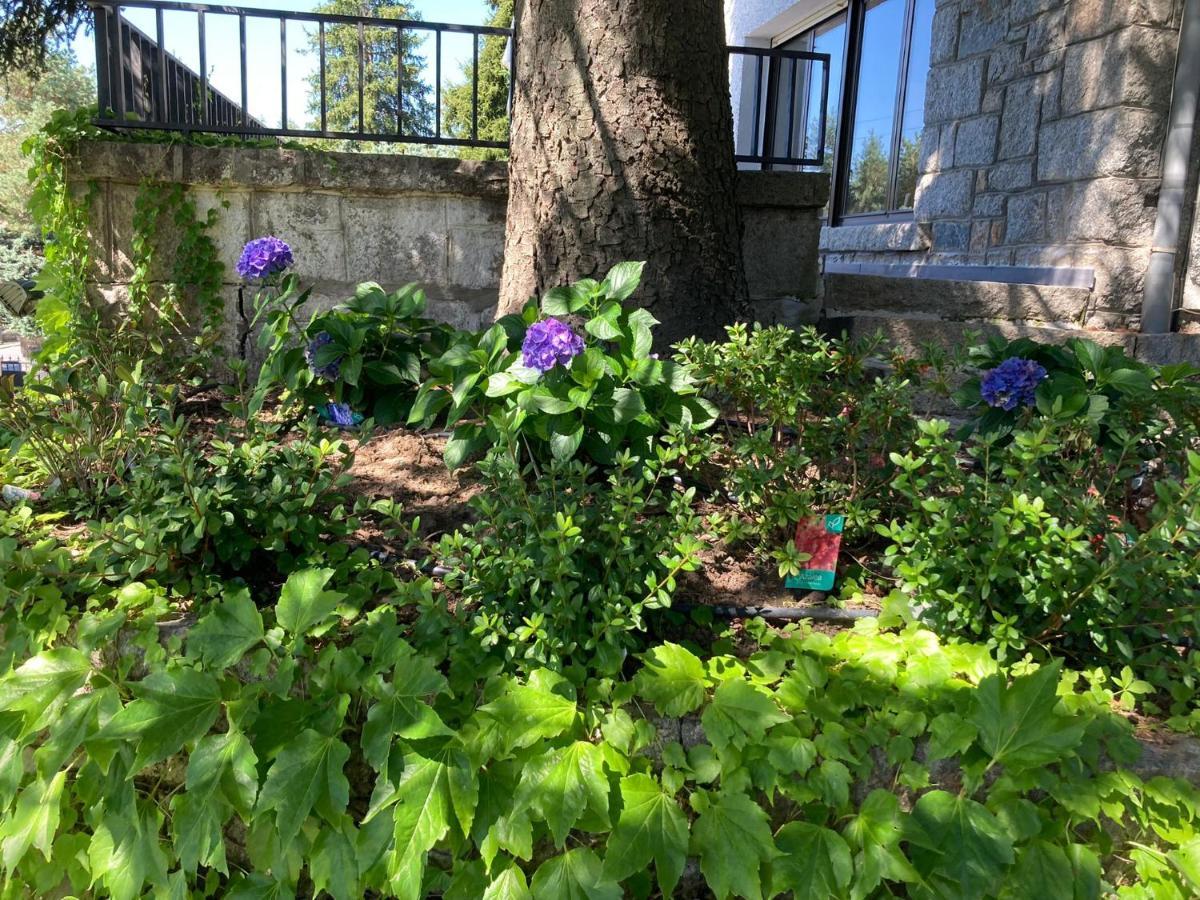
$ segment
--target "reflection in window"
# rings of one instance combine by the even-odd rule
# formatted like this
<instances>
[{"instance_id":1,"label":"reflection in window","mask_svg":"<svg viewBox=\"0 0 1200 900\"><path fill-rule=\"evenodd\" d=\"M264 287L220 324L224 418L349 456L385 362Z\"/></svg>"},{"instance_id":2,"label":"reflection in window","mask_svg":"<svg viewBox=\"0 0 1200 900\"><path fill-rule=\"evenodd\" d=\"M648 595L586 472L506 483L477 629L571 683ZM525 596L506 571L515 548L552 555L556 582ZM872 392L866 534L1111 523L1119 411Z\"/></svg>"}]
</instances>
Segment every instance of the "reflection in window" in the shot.
<instances>
[{"instance_id":1,"label":"reflection in window","mask_svg":"<svg viewBox=\"0 0 1200 900\"><path fill-rule=\"evenodd\" d=\"M801 61L798 65L786 64L781 66L776 87L778 99L774 128L774 148L782 154L816 158L821 148L821 112L822 68L814 63ZM816 27L781 45L783 49L815 52L830 55L828 94L826 114L823 171L831 172L840 111L839 106L845 63L846 17L844 13L825 21Z\"/></svg>"},{"instance_id":2,"label":"reflection in window","mask_svg":"<svg viewBox=\"0 0 1200 900\"><path fill-rule=\"evenodd\" d=\"M887 211L895 108L899 75L900 43L906 10L904 0L872 0L866 4L857 95L855 99L850 165L845 210L846 215Z\"/></svg>"},{"instance_id":3,"label":"reflection in window","mask_svg":"<svg viewBox=\"0 0 1200 900\"><path fill-rule=\"evenodd\" d=\"M902 116L895 205L897 209L909 209L913 207L917 179L918 159L924 120L925 87L929 66L932 28L935 0L915 0Z\"/></svg>"}]
</instances>

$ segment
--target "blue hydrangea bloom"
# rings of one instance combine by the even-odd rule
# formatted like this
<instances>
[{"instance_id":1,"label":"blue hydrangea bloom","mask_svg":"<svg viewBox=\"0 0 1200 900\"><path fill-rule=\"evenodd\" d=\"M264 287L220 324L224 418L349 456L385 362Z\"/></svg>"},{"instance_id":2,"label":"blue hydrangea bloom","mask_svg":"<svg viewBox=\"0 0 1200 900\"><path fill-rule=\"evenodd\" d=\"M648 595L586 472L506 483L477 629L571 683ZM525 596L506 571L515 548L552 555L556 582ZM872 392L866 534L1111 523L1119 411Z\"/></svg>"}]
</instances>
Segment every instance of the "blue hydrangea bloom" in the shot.
<instances>
[{"instance_id":1,"label":"blue hydrangea bloom","mask_svg":"<svg viewBox=\"0 0 1200 900\"><path fill-rule=\"evenodd\" d=\"M266 236L252 240L246 244L236 267L238 274L245 280L263 280L281 273L293 264L293 257L291 249L287 243L275 236Z\"/></svg>"},{"instance_id":2,"label":"blue hydrangea bloom","mask_svg":"<svg viewBox=\"0 0 1200 900\"><path fill-rule=\"evenodd\" d=\"M325 417L334 425L343 428L353 427L362 421L361 417L352 411L349 405L345 403L329 402L324 409Z\"/></svg>"},{"instance_id":3,"label":"blue hydrangea bloom","mask_svg":"<svg viewBox=\"0 0 1200 900\"><path fill-rule=\"evenodd\" d=\"M308 344L305 350L305 357L309 367L316 376L333 382L339 377L341 357L335 358L320 366L317 361L318 350L332 342L332 336L327 332L321 332Z\"/></svg>"},{"instance_id":4,"label":"blue hydrangea bloom","mask_svg":"<svg viewBox=\"0 0 1200 900\"><path fill-rule=\"evenodd\" d=\"M525 366L544 373L558 365L566 365L576 356L584 351L584 341L567 323L555 318L547 318L530 326L526 333L522 346L523 361Z\"/></svg>"},{"instance_id":5,"label":"blue hydrangea bloom","mask_svg":"<svg viewBox=\"0 0 1200 900\"><path fill-rule=\"evenodd\" d=\"M1046 369L1035 361L1012 356L984 374L981 383L981 396L990 406L1012 411L1019 405L1030 406L1034 405L1036 388L1047 376Z\"/></svg>"}]
</instances>

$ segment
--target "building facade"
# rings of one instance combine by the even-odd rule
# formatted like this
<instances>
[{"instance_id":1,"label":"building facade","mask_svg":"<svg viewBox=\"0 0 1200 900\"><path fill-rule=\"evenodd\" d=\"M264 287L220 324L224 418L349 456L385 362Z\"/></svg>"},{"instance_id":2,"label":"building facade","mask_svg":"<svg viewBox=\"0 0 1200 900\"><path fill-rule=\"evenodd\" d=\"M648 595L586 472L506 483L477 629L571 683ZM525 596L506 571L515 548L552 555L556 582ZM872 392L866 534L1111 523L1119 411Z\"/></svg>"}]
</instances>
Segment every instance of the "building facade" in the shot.
<instances>
[{"instance_id":1,"label":"building facade","mask_svg":"<svg viewBox=\"0 0 1200 900\"><path fill-rule=\"evenodd\" d=\"M915 337L995 330L1054 338L1084 330L1132 341L1132 334L1200 333L1200 230L1193 228L1200 157L1200 127L1194 129L1200 74L1200 3L1193 0L726 0L729 44L814 51L829 56L824 167L831 175L831 197L821 235L824 293L818 314L862 328ZM814 143L819 137L817 67L780 65L770 72L735 63L730 72L739 148L758 142ZM1199 338L1172 341L1170 355L1200 356Z\"/></svg>"}]
</instances>

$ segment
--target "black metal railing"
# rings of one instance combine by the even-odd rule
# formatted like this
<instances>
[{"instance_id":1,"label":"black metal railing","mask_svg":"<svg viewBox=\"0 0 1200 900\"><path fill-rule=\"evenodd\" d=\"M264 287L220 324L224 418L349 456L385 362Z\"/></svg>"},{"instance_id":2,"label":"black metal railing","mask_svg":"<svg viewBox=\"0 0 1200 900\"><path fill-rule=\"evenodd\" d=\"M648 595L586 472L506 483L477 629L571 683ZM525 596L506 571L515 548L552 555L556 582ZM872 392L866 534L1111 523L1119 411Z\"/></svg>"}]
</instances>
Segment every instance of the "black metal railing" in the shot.
<instances>
[{"instance_id":1,"label":"black metal railing","mask_svg":"<svg viewBox=\"0 0 1200 900\"><path fill-rule=\"evenodd\" d=\"M760 164L763 168L784 167L820 168L824 165L828 139L828 94L831 58L829 54L786 49L730 46L728 50L735 82L741 87L740 97L735 92L734 100L739 112L738 132L735 136L735 160L739 163Z\"/></svg>"},{"instance_id":2,"label":"black metal railing","mask_svg":"<svg viewBox=\"0 0 1200 900\"><path fill-rule=\"evenodd\" d=\"M480 134L480 45L487 40L516 41L511 29L358 16L245 8L159 0L94 0L99 125L111 128L143 128L238 135L324 138L481 147L507 149L508 140ZM740 116L734 156L737 162L772 167L822 167L827 151L829 54L773 48L728 47L729 61L741 94L734 97ZM448 128L443 94L444 54L448 34L470 38L469 117L459 110ZM310 58L303 107L307 121L296 125L288 114L301 108L288 83L289 26L301 29ZM250 99L278 90L278 125L249 114ZM261 60L278 53L279 66L251 91L249 58L254 54L256 71L267 71ZM228 38L216 53L210 53L209 26L219 21L227 25ZM145 10L153 18L152 35L122 14L127 10ZM175 48L183 43L198 62L191 66L167 49L169 35ZM504 119L511 108L513 81L510 67ZM223 83L234 98L213 87L214 80Z\"/></svg>"},{"instance_id":3,"label":"black metal railing","mask_svg":"<svg viewBox=\"0 0 1200 900\"><path fill-rule=\"evenodd\" d=\"M271 10L154 0L95 1L92 6L94 12L99 116L96 124L111 128L142 128L238 135L325 138L482 147L505 149L508 141L480 137L479 90L481 42L489 38L512 40L511 29L358 16ZM248 54L247 23L260 20L278 23L279 89L279 125L269 124L248 114L250 96ZM443 37L454 34L470 37L471 81L469 124L461 123L457 133L446 133L443 105ZM303 125L295 125L288 112L298 110L288 80L288 26L293 22L316 30L306 34L318 59L310 78L317 100L303 104L311 119ZM221 20L237 23L239 103L214 89L208 38L208 23ZM193 16L199 69L192 69L166 50L165 13ZM395 80L382 91L387 109L368 116L368 71L377 82L381 56L388 56ZM129 8L153 11L156 35L152 38L121 13ZM432 62L412 49L414 40L423 43L432 36ZM421 115L404 113L413 108L413 95L421 96ZM335 89L340 115L332 115L331 88ZM331 57L336 57L340 72L330 73ZM424 79L430 68L433 74L432 85ZM232 73L219 73L228 84ZM509 71L510 104L512 79Z\"/></svg>"}]
</instances>

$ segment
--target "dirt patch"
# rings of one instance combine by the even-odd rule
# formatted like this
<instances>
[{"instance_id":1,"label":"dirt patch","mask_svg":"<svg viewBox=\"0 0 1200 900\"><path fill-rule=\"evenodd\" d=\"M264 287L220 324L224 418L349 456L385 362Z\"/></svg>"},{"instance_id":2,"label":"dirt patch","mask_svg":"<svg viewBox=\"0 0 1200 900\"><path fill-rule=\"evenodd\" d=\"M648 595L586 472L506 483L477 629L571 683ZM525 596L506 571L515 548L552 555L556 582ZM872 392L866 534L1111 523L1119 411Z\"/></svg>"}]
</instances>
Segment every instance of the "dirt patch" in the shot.
<instances>
[{"instance_id":1,"label":"dirt patch","mask_svg":"<svg viewBox=\"0 0 1200 900\"><path fill-rule=\"evenodd\" d=\"M482 489L467 470L448 472L443 461L444 437L397 428L373 432L368 441L356 447L354 462L349 471L353 479L350 491L367 497L392 499L403 505L405 518L420 516L422 537L433 538L452 531L474 518L467 502Z\"/></svg>"}]
</instances>

